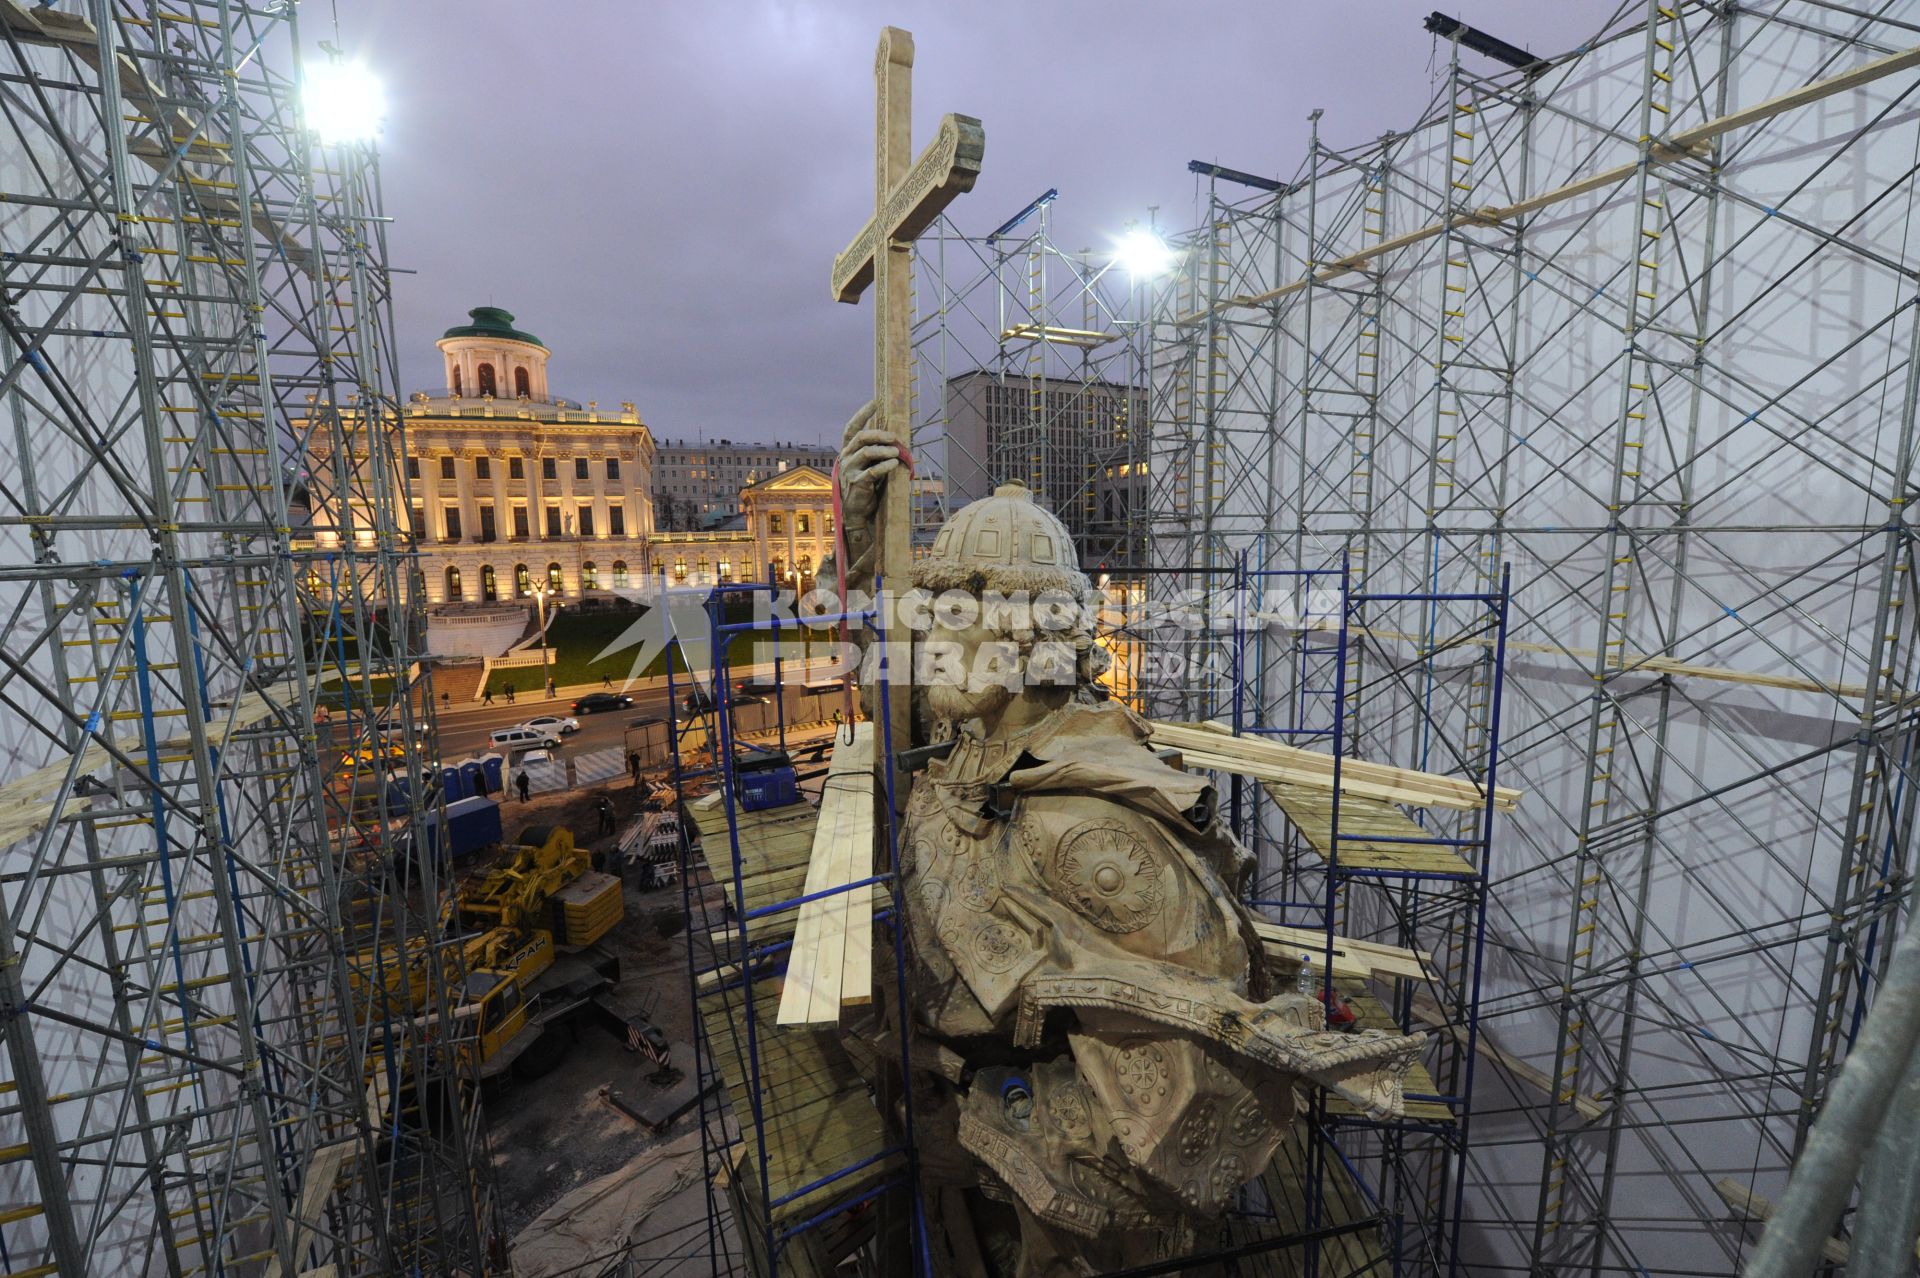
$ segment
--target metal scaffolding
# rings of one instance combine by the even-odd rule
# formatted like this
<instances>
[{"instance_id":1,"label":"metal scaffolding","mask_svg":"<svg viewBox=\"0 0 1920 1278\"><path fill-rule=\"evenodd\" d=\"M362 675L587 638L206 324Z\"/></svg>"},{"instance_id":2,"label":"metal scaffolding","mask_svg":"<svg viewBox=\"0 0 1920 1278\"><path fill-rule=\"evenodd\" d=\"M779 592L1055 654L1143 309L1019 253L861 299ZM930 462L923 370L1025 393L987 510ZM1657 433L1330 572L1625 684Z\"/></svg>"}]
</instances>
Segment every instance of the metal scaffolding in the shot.
<instances>
[{"instance_id":1,"label":"metal scaffolding","mask_svg":"<svg viewBox=\"0 0 1920 1278\"><path fill-rule=\"evenodd\" d=\"M916 536L928 540L951 510L991 493L996 483L1021 482L1033 490L1066 524L1089 571L1124 573L1143 561L1144 543L1138 515L1147 491L1145 290L1103 252L1062 250L1051 239L1050 218L1057 192L1049 189L987 236L966 236L945 216L916 244L913 409L913 446L941 481L916 507Z\"/></svg>"},{"instance_id":2,"label":"metal scaffolding","mask_svg":"<svg viewBox=\"0 0 1920 1278\"><path fill-rule=\"evenodd\" d=\"M1869 1003L1911 898L1915 700L1912 497L1917 382L1915 203L1920 7L1781 0L1750 6L1632 0L1576 52L1506 71L1447 40L1430 107L1411 129L1343 150L1318 112L1309 157L1276 193L1211 181L1176 277L1161 291L1153 347L1151 551L1155 594L1208 596L1244 571L1325 571L1345 560L1361 595L1484 595L1503 561L1513 565L1501 780L1527 791L1491 871L1475 1139L1464 1164L1463 1228L1427 1231L1410 1264L1475 1272L1726 1273L1737 1268ZM1490 643L1447 603L1433 602L1417 620L1356 626L1341 682L1350 748L1370 758L1448 771L1471 759L1489 730ZM1168 642L1180 662L1147 664L1148 702L1158 713L1226 717L1240 695L1278 724L1313 678L1308 625L1264 664L1236 665L1233 626L1210 626ZM1418 1187L1419 1168L1394 1141L1340 1143L1369 1184ZM1416 1187L1382 1205L1408 1222L1427 1212ZM1260 835L1281 849L1299 832L1270 811ZM1391 938L1407 909L1355 916Z\"/></svg>"},{"instance_id":3,"label":"metal scaffolding","mask_svg":"<svg viewBox=\"0 0 1920 1278\"><path fill-rule=\"evenodd\" d=\"M6 621L0 645L0 848L0 1267L8 1274L482 1272L493 1230L484 1132L452 1011L454 982L431 857L395 857L396 847L423 847L422 804L405 800L431 729L417 665L422 622L398 601L412 561L394 499L401 437L378 165L370 147L317 147L301 122L302 38L296 7L215 0L79 5L84 14L0 0L0 195L6 252L0 256L0 386L17 459L0 485L0 566Z\"/></svg>"}]
</instances>

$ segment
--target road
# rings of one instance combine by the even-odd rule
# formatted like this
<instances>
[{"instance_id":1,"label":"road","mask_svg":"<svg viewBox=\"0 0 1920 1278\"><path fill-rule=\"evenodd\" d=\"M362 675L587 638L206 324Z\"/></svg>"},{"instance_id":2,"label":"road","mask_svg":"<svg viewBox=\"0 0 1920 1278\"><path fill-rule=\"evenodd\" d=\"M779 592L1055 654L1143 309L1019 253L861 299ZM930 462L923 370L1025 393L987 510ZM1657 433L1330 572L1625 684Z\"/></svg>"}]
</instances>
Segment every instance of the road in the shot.
<instances>
[{"instance_id":1,"label":"road","mask_svg":"<svg viewBox=\"0 0 1920 1278\"><path fill-rule=\"evenodd\" d=\"M541 715L571 715L571 700L522 697L512 706L497 698L493 705L464 705L438 712L439 759L443 762L455 762L491 751L489 733ZM581 728L563 739L563 757L624 745L626 727L636 719L667 716L667 696L664 688L634 691L634 705L626 710L576 716ZM838 700L806 693L803 689L789 686L785 695L788 725L816 720L830 713ZM775 725L773 705L769 704L740 706L734 721L742 732ZM665 763L665 726L652 728L649 739L657 744L659 753L647 763Z\"/></svg>"}]
</instances>

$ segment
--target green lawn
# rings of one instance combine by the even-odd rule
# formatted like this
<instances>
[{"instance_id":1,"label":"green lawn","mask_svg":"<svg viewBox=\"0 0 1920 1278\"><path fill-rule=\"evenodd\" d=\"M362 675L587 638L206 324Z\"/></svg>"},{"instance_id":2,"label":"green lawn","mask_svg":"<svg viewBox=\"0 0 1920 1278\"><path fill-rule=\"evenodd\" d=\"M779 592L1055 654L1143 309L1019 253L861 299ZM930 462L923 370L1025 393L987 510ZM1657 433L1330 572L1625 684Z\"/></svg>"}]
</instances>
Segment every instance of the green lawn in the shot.
<instances>
[{"instance_id":1,"label":"green lawn","mask_svg":"<svg viewBox=\"0 0 1920 1278\"><path fill-rule=\"evenodd\" d=\"M557 687L597 683L606 677L617 687L630 677L651 678L666 674L667 653L657 654L640 672L633 671L634 651L630 646L597 662L594 657L619 638L635 620L635 613L564 614L549 623L549 675ZM492 670L487 688L498 696L510 681L521 692L540 688L541 668L532 665ZM731 641L729 659L734 667L772 659L773 643L763 636L737 635ZM782 639L782 657L799 658L803 642L799 633ZM827 644L834 636L805 631L807 644ZM675 674L686 673L686 665L675 653ZM744 620L751 605L743 601L739 616ZM539 652L537 643L524 651Z\"/></svg>"},{"instance_id":2,"label":"green lawn","mask_svg":"<svg viewBox=\"0 0 1920 1278\"><path fill-rule=\"evenodd\" d=\"M378 714L384 711L392 694L394 678L389 675L375 676L365 685L359 676L350 672L345 682L337 678L321 684L316 693L316 702L327 707L334 714L344 713L351 701L356 712L362 714ZM363 701L368 685L371 689L371 702Z\"/></svg>"}]
</instances>

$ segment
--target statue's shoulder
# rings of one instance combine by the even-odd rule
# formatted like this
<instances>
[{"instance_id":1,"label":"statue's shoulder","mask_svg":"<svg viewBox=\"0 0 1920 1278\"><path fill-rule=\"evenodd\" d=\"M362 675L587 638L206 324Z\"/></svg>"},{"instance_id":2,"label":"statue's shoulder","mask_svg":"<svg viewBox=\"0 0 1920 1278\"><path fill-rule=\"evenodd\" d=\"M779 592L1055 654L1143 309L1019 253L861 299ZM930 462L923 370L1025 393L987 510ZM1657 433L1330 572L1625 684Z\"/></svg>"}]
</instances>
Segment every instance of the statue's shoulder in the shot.
<instances>
[{"instance_id":1,"label":"statue's shoulder","mask_svg":"<svg viewBox=\"0 0 1920 1278\"><path fill-rule=\"evenodd\" d=\"M1063 800L1110 805L1133 810L1138 816L1167 826L1184 836L1210 828L1215 813L1214 788L1205 778L1175 769L1154 754L1147 744L1149 733L1144 721L1121 703L1109 702L1065 706L1052 717L1025 750L1019 765L1008 774L1007 784L1014 793L1053 807Z\"/></svg>"}]
</instances>

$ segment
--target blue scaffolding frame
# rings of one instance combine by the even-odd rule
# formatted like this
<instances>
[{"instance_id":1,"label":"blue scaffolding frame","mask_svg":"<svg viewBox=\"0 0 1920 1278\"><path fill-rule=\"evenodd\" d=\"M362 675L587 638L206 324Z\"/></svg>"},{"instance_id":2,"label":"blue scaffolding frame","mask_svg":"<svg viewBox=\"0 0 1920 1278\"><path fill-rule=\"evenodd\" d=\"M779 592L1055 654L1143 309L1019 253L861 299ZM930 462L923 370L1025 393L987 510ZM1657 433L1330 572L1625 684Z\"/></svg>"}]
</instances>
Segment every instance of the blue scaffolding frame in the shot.
<instances>
[{"instance_id":1,"label":"blue scaffolding frame","mask_svg":"<svg viewBox=\"0 0 1920 1278\"><path fill-rule=\"evenodd\" d=\"M1337 567L1310 569L1252 568L1244 551L1235 561L1230 726L1234 735L1272 737L1297 745L1326 744L1332 753L1333 788L1327 829L1315 873L1302 873L1309 849L1301 831L1281 844L1283 893L1263 893L1257 880L1248 905L1281 914L1280 922L1322 934L1321 993L1330 1008L1337 992L1332 963L1339 921L1358 888L1384 895L1396 929L1393 943L1418 950L1421 934L1456 920L1467 951L1442 964L1442 979L1457 966L1458 979L1441 992L1440 1073L1432 1092L1409 1091L1407 1100L1447 1110L1447 1118L1408 1117L1391 1123L1331 1111L1324 1090L1312 1098L1307 1182L1309 1226L1320 1226L1328 1158L1336 1160L1385 1220L1394 1275L1407 1271L1409 1242L1436 1268L1458 1273L1464 1179L1459 1170L1469 1150L1500 738L1511 569L1503 564L1497 592L1355 592L1351 567L1343 553ZM1418 716L1416 766L1426 768L1432 756L1438 727L1433 706L1437 651L1464 641L1484 648L1489 702L1479 749L1451 753L1481 789L1483 800L1461 832L1384 840L1379 834L1341 830L1344 761L1357 754L1350 707L1350 658L1356 638L1379 613L1406 606L1422 608L1417 661L1421 686L1408 705ZM1303 613L1283 722L1271 723L1258 689L1249 705L1248 643L1256 644L1254 675L1264 683L1266 628L1249 626L1248 600L1262 598L1269 582L1289 581L1310 604L1318 588L1337 586L1337 605ZM1343 859L1341 846L1380 841L1452 851L1463 861L1459 870L1372 865ZM1230 818L1237 835L1258 854L1274 842L1263 833L1261 793L1245 803L1236 777ZM1387 1015L1401 1032L1423 1033L1428 1026L1414 1023L1411 984L1399 977ZM1419 1161L1432 1188L1424 1199L1443 1208L1410 1222L1408 1182ZM1440 613L1448 606L1478 613L1479 632L1439 635ZM1336 1139L1349 1130L1377 1136L1374 1156L1357 1160ZM1420 1159L1406 1147L1409 1138L1429 1138L1438 1149ZM1319 1272L1317 1241L1307 1258L1306 1273ZM1379 1183L1370 1183L1361 1163L1379 1165ZM1325 660L1332 661L1332 687L1323 686ZM1331 643L1311 641L1325 631L1334 635Z\"/></svg>"},{"instance_id":2,"label":"blue scaffolding frame","mask_svg":"<svg viewBox=\"0 0 1920 1278\"><path fill-rule=\"evenodd\" d=\"M747 636L771 639L776 689L784 672L783 635L802 627L857 626L872 634L878 659L879 744L887 759L893 758L884 624L878 611L847 612L807 618L767 617L742 621L725 620L728 601L778 593L774 583L722 583L703 591L711 658L712 692L695 700L683 731L675 669L685 650L670 638L667 663L668 737L674 786L685 814L690 786L717 781L728 845L724 864L731 872L735 916L716 934L695 881L700 866L683 836L681 886L687 921L688 980L694 1015L694 1068L701 1099L702 1162L707 1184L707 1249L714 1275L748 1272L767 1278L802 1267L783 1264L788 1251L798 1241L897 1192L906 1202L913 1270L931 1277L914 1139L911 1088L900 1088L900 1136L869 1151L850 1151L847 1162L775 1195L770 1166L766 1107L770 1087L781 1081L769 1071L761 1038L767 991L754 988L782 972L793 941L778 936L756 943L754 924L795 914L807 903L865 888L882 888L885 904L873 917L891 931L895 1009L905 1008L906 979L892 767L885 769L884 823L889 863L869 877L825 890L749 906L739 798L730 649L735 638ZM701 1005L717 999L730 1014L736 995L743 1015L724 1017L737 1033L742 1030L751 1131L738 1114L729 1133L725 1084ZM739 1196L726 1205L747 1246L737 1254L723 1234L717 1175L734 1173L727 1153L750 1141L760 1219L744 1219ZM703 726L714 752L713 766L693 767L682 743ZM788 747L784 697L776 693L776 739L782 752ZM905 1015L897 1015L901 1062L910 1060L910 1027ZM809 1210L791 1223L780 1221L779 1211L806 1201ZM880 1173L870 1181L852 1179L873 1168ZM829 1192L846 1183L845 1194Z\"/></svg>"}]
</instances>

